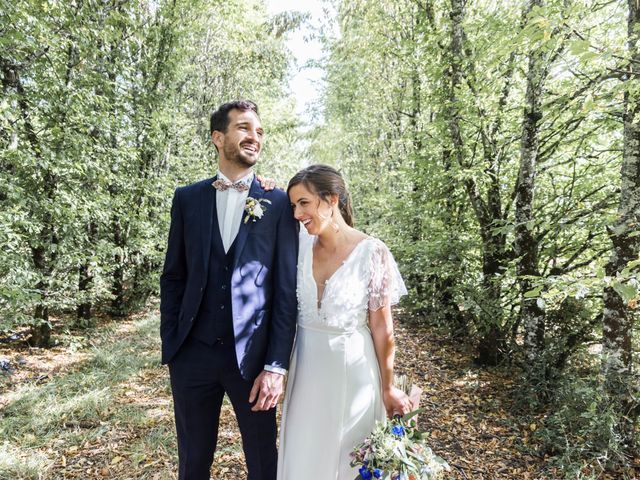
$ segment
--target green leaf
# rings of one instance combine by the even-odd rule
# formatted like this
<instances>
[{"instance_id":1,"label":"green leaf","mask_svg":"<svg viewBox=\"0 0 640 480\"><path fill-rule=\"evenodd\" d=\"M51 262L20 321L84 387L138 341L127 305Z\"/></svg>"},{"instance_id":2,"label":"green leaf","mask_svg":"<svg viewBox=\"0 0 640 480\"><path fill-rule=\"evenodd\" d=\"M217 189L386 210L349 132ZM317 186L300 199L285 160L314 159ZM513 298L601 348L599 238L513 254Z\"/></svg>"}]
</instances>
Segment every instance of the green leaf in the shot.
<instances>
[{"instance_id":1,"label":"green leaf","mask_svg":"<svg viewBox=\"0 0 640 480\"><path fill-rule=\"evenodd\" d=\"M543 286L538 286L533 289L526 292L522 295L526 298L532 298L539 297L543 289Z\"/></svg>"},{"instance_id":2,"label":"green leaf","mask_svg":"<svg viewBox=\"0 0 640 480\"><path fill-rule=\"evenodd\" d=\"M637 291L636 287L627 283L623 283L618 281L613 281L612 287L622 298L626 302L632 299L637 295Z\"/></svg>"},{"instance_id":3,"label":"green leaf","mask_svg":"<svg viewBox=\"0 0 640 480\"><path fill-rule=\"evenodd\" d=\"M585 40L576 40L572 42L571 42L569 46L571 53L577 56L582 54L587 51L588 51L590 44L590 42Z\"/></svg>"},{"instance_id":4,"label":"green leaf","mask_svg":"<svg viewBox=\"0 0 640 480\"><path fill-rule=\"evenodd\" d=\"M586 64L600 55L597 52L587 51L580 56L580 61L582 64Z\"/></svg>"},{"instance_id":5,"label":"green leaf","mask_svg":"<svg viewBox=\"0 0 640 480\"><path fill-rule=\"evenodd\" d=\"M410 412L401 417L401 419L405 423L412 418L425 410L424 408L420 408Z\"/></svg>"}]
</instances>

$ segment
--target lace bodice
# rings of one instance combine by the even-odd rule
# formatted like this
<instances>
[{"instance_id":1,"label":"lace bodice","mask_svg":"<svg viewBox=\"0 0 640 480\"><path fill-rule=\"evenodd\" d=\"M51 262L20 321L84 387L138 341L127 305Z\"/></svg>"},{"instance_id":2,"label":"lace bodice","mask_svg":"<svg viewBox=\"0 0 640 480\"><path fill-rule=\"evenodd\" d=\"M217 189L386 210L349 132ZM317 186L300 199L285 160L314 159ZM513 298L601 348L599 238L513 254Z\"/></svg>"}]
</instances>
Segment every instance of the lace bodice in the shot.
<instances>
[{"instance_id":1,"label":"lace bodice","mask_svg":"<svg viewBox=\"0 0 640 480\"><path fill-rule=\"evenodd\" d=\"M339 331L349 331L365 325L369 309L376 310L384 306L397 304L402 295L406 294L406 289L392 255L384 243L372 237L361 240L342 264L326 282L321 299L317 299L318 291L313 275L313 245L316 237L308 235L305 229L301 227L297 277L297 289L299 310L298 323L304 327L327 329Z\"/></svg>"}]
</instances>

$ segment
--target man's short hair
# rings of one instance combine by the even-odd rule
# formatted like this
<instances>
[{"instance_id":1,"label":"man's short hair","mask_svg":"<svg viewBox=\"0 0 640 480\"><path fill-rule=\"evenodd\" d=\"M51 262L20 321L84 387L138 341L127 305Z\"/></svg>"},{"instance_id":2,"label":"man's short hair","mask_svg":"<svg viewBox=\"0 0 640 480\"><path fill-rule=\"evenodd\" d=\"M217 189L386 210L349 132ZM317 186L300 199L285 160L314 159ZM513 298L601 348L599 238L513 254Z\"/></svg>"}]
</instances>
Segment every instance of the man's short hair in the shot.
<instances>
[{"instance_id":1,"label":"man's short hair","mask_svg":"<svg viewBox=\"0 0 640 480\"><path fill-rule=\"evenodd\" d=\"M235 100L223 104L214 112L212 114L210 118L210 135L215 131L220 131L226 134L229 123L229 119L228 112L234 109L242 111L252 111L259 116L258 107L252 100Z\"/></svg>"}]
</instances>

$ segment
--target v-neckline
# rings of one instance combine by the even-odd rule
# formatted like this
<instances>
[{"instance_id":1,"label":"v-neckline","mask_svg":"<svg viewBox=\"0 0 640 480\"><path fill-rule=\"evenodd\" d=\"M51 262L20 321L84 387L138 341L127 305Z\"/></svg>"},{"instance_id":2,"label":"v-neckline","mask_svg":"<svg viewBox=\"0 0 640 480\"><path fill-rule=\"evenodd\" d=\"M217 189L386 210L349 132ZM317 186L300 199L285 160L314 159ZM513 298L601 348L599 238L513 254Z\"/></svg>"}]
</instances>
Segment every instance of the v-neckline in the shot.
<instances>
[{"instance_id":1,"label":"v-neckline","mask_svg":"<svg viewBox=\"0 0 640 480\"><path fill-rule=\"evenodd\" d=\"M322 309L324 299L327 288L330 282L354 255L357 249L364 243L373 237L367 236L359 241L332 274L327 279L324 284L322 295L318 295L318 285L315 278L313 268L313 249L315 242L315 238L311 245L310 268L310 273L315 292L315 300L316 308L318 312Z\"/></svg>"}]
</instances>

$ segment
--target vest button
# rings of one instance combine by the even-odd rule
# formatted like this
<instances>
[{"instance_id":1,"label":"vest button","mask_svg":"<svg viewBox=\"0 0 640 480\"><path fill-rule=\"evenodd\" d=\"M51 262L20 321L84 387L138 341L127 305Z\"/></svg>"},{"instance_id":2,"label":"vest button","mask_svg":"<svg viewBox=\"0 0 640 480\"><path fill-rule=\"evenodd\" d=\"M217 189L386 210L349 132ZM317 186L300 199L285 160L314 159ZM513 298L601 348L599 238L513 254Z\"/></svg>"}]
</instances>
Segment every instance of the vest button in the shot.
<instances>
[{"instance_id":1,"label":"vest button","mask_svg":"<svg viewBox=\"0 0 640 480\"><path fill-rule=\"evenodd\" d=\"M225 306L224 305L220 305L220 309L223 310L224 310Z\"/></svg>"},{"instance_id":2,"label":"vest button","mask_svg":"<svg viewBox=\"0 0 640 480\"><path fill-rule=\"evenodd\" d=\"M227 286L226 285L222 285L221 288L222 290L226 290Z\"/></svg>"}]
</instances>

